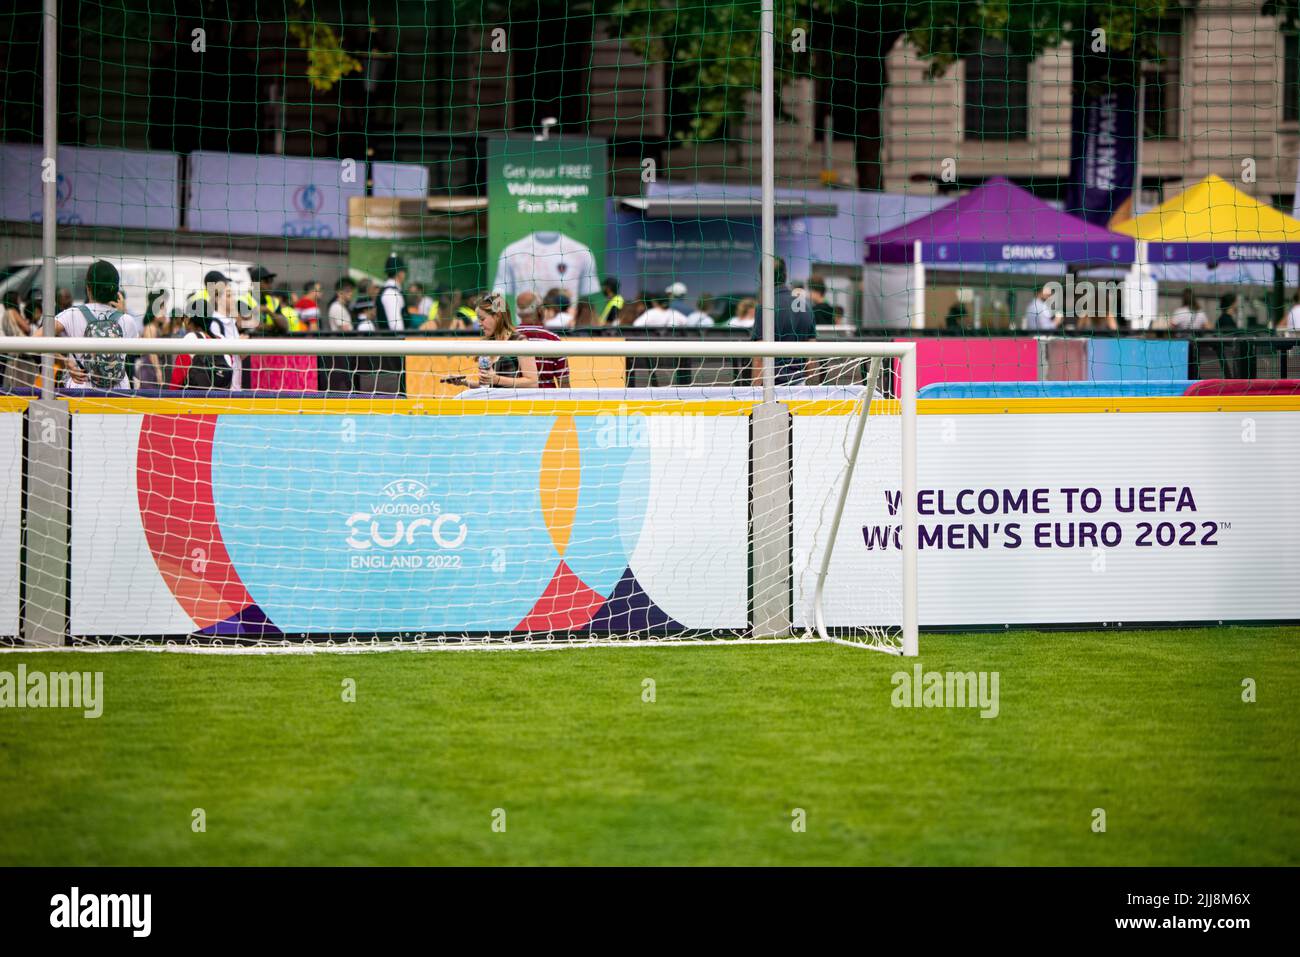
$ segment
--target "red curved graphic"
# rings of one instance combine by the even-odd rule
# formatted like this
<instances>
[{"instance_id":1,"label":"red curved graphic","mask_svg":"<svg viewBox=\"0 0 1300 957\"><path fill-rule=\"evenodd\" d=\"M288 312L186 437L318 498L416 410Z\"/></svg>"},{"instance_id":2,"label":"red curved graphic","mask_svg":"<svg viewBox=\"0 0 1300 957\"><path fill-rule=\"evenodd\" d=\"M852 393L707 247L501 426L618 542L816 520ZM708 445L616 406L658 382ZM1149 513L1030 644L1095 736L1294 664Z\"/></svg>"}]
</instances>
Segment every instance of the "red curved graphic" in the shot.
<instances>
[{"instance_id":1,"label":"red curved graphic","mask_svg":"<svg viewBox=\"0 0 1300 957\"><path fill-rule=\"evenodd\" d=\"M254 603L234 568L219 530L213 497L212 478L212 448L217 416L145 415L141 426L137 460L137 484L140 513L145 536L160 573L181 606L201 630L237 618Z\"/></svg>"},{"instance_id":2,"label":"red curved graphic","mask_svg":"<svg viewBox=\"0 0 1300 957\"><path fill-rule=\"evenodd\" d=\"M516 627L516 631L544 632L573 630L585 628L606 599L580 580L565 563L561 560L551 581L530 612Z\"/></svg>"}]
</instances>

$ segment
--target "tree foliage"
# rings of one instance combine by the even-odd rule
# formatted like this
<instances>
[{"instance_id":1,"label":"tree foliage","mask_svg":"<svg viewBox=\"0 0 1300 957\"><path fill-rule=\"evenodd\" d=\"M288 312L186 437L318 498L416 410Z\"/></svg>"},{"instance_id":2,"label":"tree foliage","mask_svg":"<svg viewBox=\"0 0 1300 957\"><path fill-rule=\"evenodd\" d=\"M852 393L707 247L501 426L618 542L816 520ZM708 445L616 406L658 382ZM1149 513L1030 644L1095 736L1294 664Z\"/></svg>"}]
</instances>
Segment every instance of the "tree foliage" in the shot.
<instances>
[{"instance_id":1,"label":"tree foliage","mask_svg":"<svg viewBox=\"0 0 1300 957\"><path fill-rule=\"evenodd\" d=\"M867 20L884 41L875 47L887 51L900 36L906 36L936 74L978 50L985 36L1001 40L1012 53L1034 56L1083 30L1104 29L1108 48L1118 55L1153 55L1155 25L1172 0L882 0L866 6L853 0L811 0L801 3L777 2L775 12L776 67L781 80L810 72L812 57L799 55L791 47L795 29L805 30L811 52L820 49L835 58L862 55L860 34L845 25L863 6L874 15ZM673 66L674 89L694 105L696 116L691 126L694 135L705 138L721 135L727 122L738 115L743 95L759 86L760 4L754 0L713 0L706 2L664 3L659 0L595 0L595 14L608 18L618 32L651 60Z\"/></svg>"},{"instance_id":2,"label":"tree foliage","mask_svg":"<svg viewBox=\"0 0 1300 957\"><path fill-rule=\"evenodd\" d=\"M339 34L331 25L318 19L313 9L307 9L306 0L294 0L293 8L287 11L287 31L289 38L308 54L307 78L314 89L320 92L327 92L341 79L350 73L362 71L362 65L357 59L344 50Z\"/></svg>"}]
</instances>

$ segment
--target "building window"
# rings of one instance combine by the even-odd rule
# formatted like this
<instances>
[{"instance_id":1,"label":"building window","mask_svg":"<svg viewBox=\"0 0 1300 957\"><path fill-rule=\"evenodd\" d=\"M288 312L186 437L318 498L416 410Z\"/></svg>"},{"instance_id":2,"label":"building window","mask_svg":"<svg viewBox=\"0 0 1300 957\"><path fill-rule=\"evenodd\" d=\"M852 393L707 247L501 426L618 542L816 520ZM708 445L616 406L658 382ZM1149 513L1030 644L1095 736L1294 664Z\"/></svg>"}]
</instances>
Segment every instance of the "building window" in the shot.
<instances>
[{"instance_id":1,"label":"building window","mask_svg":"<svg viewBox=\"0 0 1300 957\"><path fill-rule=\"evenodd\" d=\"M1022 140L1027 138L1029 125L1028 86L1029 57L1011 53L1001 41L991 38L984 38L980 52L966 59L964 118L964 137L968 140Z\"/></svg>"},{"instance_id":2,"label":"building window","mask_svg":"<svg viewBox=\"0 0 1300 957\"><path fill-rule=\"evenodd\" d=\"M1143 61L1143 134L1145 139L1170 139L1179 137L1179 117L1181 49L1181 22L1162 24L1157 40L1158 59Z\"/></svg>"},{"instance_id":3,"label":"building window","mask_svg":"<svg viewBox=\"0 0 1300 957\"><path fill-rule=\"evenodd\" d=\"M1288 32L1283 35L1284 42L1283 75L1282 118L1283 122L1295 123L1300 122L1300 33Z\"/></svg>"}]
</instances>

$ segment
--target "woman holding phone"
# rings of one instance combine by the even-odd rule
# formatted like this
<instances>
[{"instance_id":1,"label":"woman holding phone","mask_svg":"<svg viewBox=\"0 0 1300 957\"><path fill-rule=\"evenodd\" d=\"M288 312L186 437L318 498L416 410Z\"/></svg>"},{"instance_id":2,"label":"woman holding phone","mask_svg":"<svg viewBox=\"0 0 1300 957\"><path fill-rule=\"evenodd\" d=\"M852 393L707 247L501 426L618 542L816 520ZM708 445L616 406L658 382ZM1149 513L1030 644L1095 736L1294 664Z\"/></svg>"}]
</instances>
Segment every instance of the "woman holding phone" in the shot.
<instances>
[{"instance_id":1,"label":"woman holding phone","mask_svg":"<svg viewBox=\"0 0 1300 957\"><path fill-rule=\"evenodd\" d=\"M498 388L569 388L569 368L567 358L560 356L535 357L531 356L484 356L479 359L477 387ZM476 310L483 338L492 341L562 341L559 336L539 326L516 327L504 294L495 291L481 298ZM453 376L444 380L452 384L468 386L467 376Z\"/></svg>"}]
</instances>

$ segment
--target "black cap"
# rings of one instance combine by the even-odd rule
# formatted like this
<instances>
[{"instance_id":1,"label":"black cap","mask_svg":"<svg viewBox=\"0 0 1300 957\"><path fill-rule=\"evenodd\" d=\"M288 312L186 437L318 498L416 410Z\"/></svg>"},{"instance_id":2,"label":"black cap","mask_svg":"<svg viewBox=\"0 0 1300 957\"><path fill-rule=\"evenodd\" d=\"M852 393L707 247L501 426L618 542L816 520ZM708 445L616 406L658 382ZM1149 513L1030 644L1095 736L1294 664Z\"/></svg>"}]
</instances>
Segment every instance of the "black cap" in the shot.
<instances>
[{"instance_id":1,"label":"black cap","mask_svg":"<svg viewBox=\"0 0 1300 957\"><path fill-rule=\"evenodd\" d=\"M394 252L389 255L386 261L385 268L385 272L386 276L391 277L395 276L398 272L406 270L407 266L403 258Z\"/></svg>"},{"instance_id":2,"label":"black cap","mask_svg":"<svg viewBox=\"0 0 1300 957\"><path fill-rule=\"evenodd\" d=\"M230 284L231 280L224 274L218 270L212 270L205 274L203 282L205 286L221 283Z\"/></svg>"},{"instance_id":3,"label":"black cap","mask_svg":"<svg viewBox=\"0 0 1300 957\"><path fill-rule=\"evenodd\" d=\"M354 313L370 308L374 308L375 304L374 299L368 296L362 296L355 299L352 304L352 310Z\"/></svg>"},{"instance_id":4,"label":"black cap","mask_svg":"<svg viewBox=\"0 0 1300 957\"><path fill-rule=\"evenodd\" d=\"M86 284L90 297L94 301L102 303L109 303L117 298L119 290L119 275L115 266L107 261L99 260L92 263L86 272Z\"/></svg>"},{"instance_id":5,"label":"black cap","mask_svg":"<svg viewBox=\"0 0 1300 957\"><path fill-rule=\"evenodd\" d=\"M249 275L250 281L260 283L267 282L275 278L277 274L260 265L255 265L249 271Z\"/></svg>"}]
</instances>

